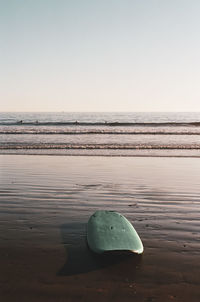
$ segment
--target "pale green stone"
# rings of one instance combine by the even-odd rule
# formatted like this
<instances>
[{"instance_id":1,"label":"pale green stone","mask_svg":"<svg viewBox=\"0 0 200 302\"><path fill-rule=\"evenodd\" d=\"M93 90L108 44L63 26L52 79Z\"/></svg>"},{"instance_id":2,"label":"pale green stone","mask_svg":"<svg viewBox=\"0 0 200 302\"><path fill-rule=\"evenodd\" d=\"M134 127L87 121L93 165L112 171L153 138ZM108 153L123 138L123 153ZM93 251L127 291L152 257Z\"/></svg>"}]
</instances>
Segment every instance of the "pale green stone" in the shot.
<instances>
[{"instance_id":1,"label":"pale green stone","mask_svg":"<svg viewBox=\"0 0 200 302\"><path fill-rule=\"evenodd\" d=\"M143 253L143 245L141 240L136 231L130 222L122 215L116 212L112 211L103 211L101 210L94 213L90 218L88 222L87 229L87 238L88 244L91 250L97 253L101 253L111 251L130 251L139 254Z\"/></svg>"}]
</instances>

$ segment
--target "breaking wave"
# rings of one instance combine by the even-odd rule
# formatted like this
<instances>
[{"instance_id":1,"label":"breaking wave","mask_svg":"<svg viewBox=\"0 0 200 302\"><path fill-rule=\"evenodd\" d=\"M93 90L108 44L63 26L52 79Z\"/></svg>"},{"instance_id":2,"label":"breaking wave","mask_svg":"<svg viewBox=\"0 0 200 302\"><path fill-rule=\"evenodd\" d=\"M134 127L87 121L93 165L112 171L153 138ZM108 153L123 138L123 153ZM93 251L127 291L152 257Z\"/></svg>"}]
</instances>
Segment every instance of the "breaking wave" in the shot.
<instances>
[{"instance_id":1,"label":"breaking wave","mask_svg":"<svg viewBox=\"0 0 200 302\"><path fill-rule=\"evenodd\" d=\"M2 121L0 123L1 126L15 126L19 125L30 126L120 126L118 127L125 126L125 127L132 126L130 127L136 126L151 127L176 126L200 126L200 122L143 122L145 123L137 122L87 122L81 122L77 121L67 122L57 122L51 121L53 122L47 121L49 122L35 121L28 122L26 121L21 120L19 121L15 121L11 122L5 121L6 122Z\"/></svg>"},{"instance_id":2,"label":"breaking wave","mask_svg":"<svg viewBox=\"0 0 200 302\"><path fill-rule=\"evenodd\" d=\"M87 150L94 149L111 149L116 150L114 149L127 150L133 150L138 149L136 150L150 149L154 150L159 149L164 149L171 150L182 149L187 150L196 149L200 149L200 144L194 144L196 145L188 144L177 144L159 145L153 144L155 145L143 144L51 144L46 143L40 144L27 144L23 143L19 144L11 143L10 144L6 144L0 145L0 150L17 149L89 149Z\"/></svg>"}]
</instances>

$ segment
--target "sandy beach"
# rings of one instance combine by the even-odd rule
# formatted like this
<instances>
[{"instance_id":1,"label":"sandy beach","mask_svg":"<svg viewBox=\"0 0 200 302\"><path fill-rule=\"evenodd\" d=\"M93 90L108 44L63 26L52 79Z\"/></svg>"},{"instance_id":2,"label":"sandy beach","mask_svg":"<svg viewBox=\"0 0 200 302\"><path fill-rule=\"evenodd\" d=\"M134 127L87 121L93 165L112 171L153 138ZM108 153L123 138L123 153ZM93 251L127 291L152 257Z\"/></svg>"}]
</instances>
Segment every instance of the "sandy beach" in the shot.
<instances>
[{"instance_id":1,"label":"sandy beach","mask_svg":"<svg viewBox=\"0 0 200 302\"><path fill-rule=\"evenodd\" d=\"M200 244L199 230L200 226L200 158L104 157L6 155L0 155L0 255L0 289L2 302L19 301L122 301L166 302L171 301L182 302L187 301L198 302L200 298L199 258ZM88 250L86 240L86 225L89 218L97 209L115 210L126 216L136 229L144 244L144 253L141 257L136 255L108 256L97 256Z\"/></svg>"}]
</instances>

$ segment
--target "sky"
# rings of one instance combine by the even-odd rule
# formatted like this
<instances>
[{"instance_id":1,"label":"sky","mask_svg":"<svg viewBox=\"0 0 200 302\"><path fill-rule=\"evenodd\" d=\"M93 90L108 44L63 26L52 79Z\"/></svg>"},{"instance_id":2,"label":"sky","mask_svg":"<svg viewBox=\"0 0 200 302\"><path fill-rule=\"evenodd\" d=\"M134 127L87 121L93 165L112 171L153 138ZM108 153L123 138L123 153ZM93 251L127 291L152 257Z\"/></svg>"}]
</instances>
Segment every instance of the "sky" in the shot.
<instances>
[{"instance_id":1,"label":"sky","mask_svg":"<svg viewBox=\"0 0 200 302\"><path fill-rule=\"evenodd\" d=\"M200 91L199 87L200 79L200 0L76 0L0 0L0 111L77 111L81 112L108 111L130 111L135 112L150 111L200 111Z\"/></svg>"}]
</instances>

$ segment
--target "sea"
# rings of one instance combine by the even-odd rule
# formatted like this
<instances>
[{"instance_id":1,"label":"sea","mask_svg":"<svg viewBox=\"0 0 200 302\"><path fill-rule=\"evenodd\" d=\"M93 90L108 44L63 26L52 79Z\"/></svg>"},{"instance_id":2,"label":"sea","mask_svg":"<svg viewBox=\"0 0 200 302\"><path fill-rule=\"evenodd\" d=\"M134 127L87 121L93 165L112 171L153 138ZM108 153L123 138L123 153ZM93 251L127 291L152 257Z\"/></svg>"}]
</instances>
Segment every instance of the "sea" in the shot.
<instances>
[{"instance_id":1,"label":"sea","mask_svg":"<svg viewBox=\"0 0 200 302\"><path fill-rule=\"evenodd\" d=\"M71 112L36 112L32 113L22 112L5 112L0 114L0 154L17 154L62 155L109 156L155 156L200 157L200 112L161 112L119 112L115 113L107 112L102 112L98 113L94 112L85 113Z\"/></svg>"}]
</instances>

